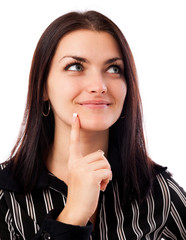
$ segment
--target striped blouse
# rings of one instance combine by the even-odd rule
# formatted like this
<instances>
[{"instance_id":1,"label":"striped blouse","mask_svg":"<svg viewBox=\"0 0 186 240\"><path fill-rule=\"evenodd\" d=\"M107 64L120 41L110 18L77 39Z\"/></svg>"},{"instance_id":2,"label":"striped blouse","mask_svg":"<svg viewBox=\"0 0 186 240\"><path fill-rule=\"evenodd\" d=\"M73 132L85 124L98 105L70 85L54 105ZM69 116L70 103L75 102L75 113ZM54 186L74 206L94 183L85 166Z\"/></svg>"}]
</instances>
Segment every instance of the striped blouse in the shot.
<instances>
[{"instance_id":1,"label":"striped blouse","mask_svg":"<svg viewBox=\"0 0 186 240\"><path fill-rule=\"evenodd\" d=\"M121 208L118 183L115 181L110 182L105 192L100 194L95 228L92 233L93 226L90 222L84 227L70 225L59 222L55 220L65 205L67 193L67 186L60 180L46 171L44 171L34 189L31 193L24 195L19 187L13 180L7 166L0 164L0 240L19 239L23 240L44 239L65 240L69 239L80 240L87 240L91 239L102 240L137 240L144 239L148 240L167 239L177 240L186 239L186 232L185 228L186 222L186 197L185 193L165 170L157 174L154 183L153 192L150 192L144 201L140 205L135 201Z\"/></svg>"}]
</instances>

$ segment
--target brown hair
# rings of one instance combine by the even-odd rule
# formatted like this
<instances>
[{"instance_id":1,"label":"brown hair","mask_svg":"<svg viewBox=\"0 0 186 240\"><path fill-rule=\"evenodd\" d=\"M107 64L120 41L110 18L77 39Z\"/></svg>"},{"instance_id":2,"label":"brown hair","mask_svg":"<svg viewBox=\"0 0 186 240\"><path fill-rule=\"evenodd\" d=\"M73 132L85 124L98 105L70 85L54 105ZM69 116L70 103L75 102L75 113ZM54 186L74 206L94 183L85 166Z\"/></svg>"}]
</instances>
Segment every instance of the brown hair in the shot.
<instances>
[{"instance_id":1,"label":"brown hair","mask_svg":"<svg viewBox=\"0 0 186 240\"><path fill-rule=\"evenodd\" d=\"M43 97L44 86L48 75L51 62L60 39L66 34L72 31L80 29L87 29L95 31L102 31L107 32L113 36L119 45L123 58L125 68L124 73L127 84L127 94L121 115L126 117L119 119L110 129L110 148L113 144L116 146L118 154L118 162L113 167L120 173L115 175L118 179L120 183L120 190L125 199L134 198L139 200L145 197L151 187L153 171L153 163L149 158L146 151L142 122L142 113L141 102L137 80L136 68L130 48L125 38L119 28L109 19L100 13L93 11L89 11L84 13L73 12L63 15L50 24L41 37L37 45L33 58L30 72L27 102L21 131L15 147L13 149L11 157L14 163L14 175L19 182L23 184L25 191L31 191L33 188L41 172L45 166L45 157L50 145L53 141L54 135L54 117L52 111L46 119L42 114L44 106Z\"/></svg>"}]
</instances>

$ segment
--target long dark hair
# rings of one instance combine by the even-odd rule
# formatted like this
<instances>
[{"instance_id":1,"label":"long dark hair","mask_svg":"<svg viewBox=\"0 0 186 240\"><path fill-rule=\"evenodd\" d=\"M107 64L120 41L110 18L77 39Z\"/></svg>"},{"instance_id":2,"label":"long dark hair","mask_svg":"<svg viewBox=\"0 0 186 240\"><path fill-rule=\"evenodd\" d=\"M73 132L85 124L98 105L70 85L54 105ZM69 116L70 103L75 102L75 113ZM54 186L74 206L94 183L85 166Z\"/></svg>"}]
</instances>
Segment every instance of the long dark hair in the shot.
<instances>
[{"instance_id":1,"label":"long dark hair","mask_svg":"<svg viewBox=\"0 0 186 240\"><path fill-rule=\"evenodd\" d=\"M131 197L139 200L145 197L151 187L153 172L153 163L148 156L146 151L142 121L142 113L141 102L137 80L136 68L130 48L125 38L119 28L109 19L100 13L93 11L89 11L83 13L73 12L63 15L50 24L41 37L37 45L33 58L30 73L26 108L22 125L18 140L13 149L11 156L13 162L14 176L19 183L23 185L25 192L32 191L40 174L45 167L45 159L50 146L54 138L54 116L51 109L48 118L42 115L45 104L43 100L43 93L49 70L53 56L60 40L64 35L75 30L82 29L87 29L95 31L102 31L107 32L113 36L119 45L123 58L125 68L124 73L127 84L127 94L121 116L122 116L110 129L110 141L116 143L119 153L118 164L121 164L121 191L125 199Z\"/></svg>"}]
</instances>

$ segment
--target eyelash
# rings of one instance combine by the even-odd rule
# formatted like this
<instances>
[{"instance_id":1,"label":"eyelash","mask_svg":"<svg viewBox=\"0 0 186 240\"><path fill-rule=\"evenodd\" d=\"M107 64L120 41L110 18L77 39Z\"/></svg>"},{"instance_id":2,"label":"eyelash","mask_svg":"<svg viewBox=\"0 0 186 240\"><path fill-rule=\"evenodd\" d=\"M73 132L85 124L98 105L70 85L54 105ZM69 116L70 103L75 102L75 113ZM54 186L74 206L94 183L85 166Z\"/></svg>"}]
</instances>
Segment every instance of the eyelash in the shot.
<instances>
[{"instance_id":1,"label":"eyelash","mask_svg":"<svg viewBox=\"0 0 186 240\"><path fill-rule=\"evenodd\" d=\"M81 70L82 72L84 68L82 63L78 61L74 61L76 62L73 62L69 64L66 65L68 66L65 66L64 70L67 71L68 71L70 67L77 65L79 65L81 68L80 72ZM115 74L122 74L122 67L118 64L112 64L114 65L111 65L107 68L107 72L111 67L116 68L118 68L118 73L112 73Z\"/></svg>"},{"instance_id":2,"label":"eyelash","mask_svg":"<svg viewBox=\"0 0 186 240\"><path fill-rule=\"evenodd\" d=\"M68 71L71 66L73 66L77 65L81 66L82 70L83 68L83 66L81 62L76 61L74 62L69 64L63 69L66 71Z\"/></svg>"},{"instance_id":3,"label":"eyelash","mask_svg":"<svg viewBox=\"0 0 186 240\"><path fill-rule=\"evenodd\" d=\"M107 70L111 68L111 67L114 68L118 68L118 73L115 73L116 74L121 74L122 72L121 66L116 64L112 65L107 68ZM114 73L113 73L113 74L114 74Z\"/></svg>"}]
</instances>

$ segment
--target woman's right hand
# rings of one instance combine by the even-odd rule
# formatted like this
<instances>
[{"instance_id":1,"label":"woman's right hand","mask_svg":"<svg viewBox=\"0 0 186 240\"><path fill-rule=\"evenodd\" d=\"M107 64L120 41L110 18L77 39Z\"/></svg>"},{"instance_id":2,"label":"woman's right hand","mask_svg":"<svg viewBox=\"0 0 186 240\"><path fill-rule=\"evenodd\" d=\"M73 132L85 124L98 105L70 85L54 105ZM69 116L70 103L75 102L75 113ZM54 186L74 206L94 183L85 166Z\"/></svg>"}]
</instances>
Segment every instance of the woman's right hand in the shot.
<instances>
[{"instance_id":1,"label":"woman's right hand","mask_svg":"<svg viewBox=\"0 0 186 240\"><path fill-rule=\"evenodd\" d=\"M103 151L99 150L95 152L89 154L83 157L80 150L80 121L78 116L74 116L72 126L70 140L70 153L68 165L68 178L67 182L68 186L68 192L66 204L63 210L59 216L57 220L67 224L78 225L82 226L86 225L90 218L94 213L97 207L99 198L100 190L104 191L112 176L110 165L104 155Z\"/></svg>"}]
</instances>

